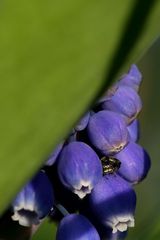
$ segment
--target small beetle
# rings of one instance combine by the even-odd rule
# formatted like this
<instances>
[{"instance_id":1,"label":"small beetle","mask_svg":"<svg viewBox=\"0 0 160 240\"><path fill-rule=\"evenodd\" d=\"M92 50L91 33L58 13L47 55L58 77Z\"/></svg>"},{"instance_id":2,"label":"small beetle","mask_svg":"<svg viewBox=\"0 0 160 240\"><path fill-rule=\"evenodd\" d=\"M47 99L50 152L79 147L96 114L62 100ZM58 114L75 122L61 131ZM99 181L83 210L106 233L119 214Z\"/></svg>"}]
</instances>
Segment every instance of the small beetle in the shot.
<instances>
[{"instance_id":1,"label":"small beetle","mask_svg":"<svg viewBox=\"0 0 160 240\"><path fill-rule=\"evenodd\" d=\"M117 171L120 167L121 163L118 159L110 157L107 157L105 156L101 158L102 165L103 169L103 175L110 174L112 174Z\"/></svg>"}]
</instances>

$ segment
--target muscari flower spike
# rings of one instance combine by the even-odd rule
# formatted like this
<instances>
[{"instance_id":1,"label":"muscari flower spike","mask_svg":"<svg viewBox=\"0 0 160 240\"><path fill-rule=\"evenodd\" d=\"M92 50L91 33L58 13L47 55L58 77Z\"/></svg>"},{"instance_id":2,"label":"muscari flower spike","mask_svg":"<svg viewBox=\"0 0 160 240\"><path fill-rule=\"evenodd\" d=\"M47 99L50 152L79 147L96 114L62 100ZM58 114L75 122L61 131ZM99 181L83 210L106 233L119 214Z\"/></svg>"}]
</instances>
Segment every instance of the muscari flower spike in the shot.
<instances>
[{"instance_id":1,"label":"muscari flower spike","mask_svg":"<svg viewBox=\"0 0 160 240\"><path fill-rule=\"evenodd\" d=\"M109 111L103 110L105 111L100 111L96 113L91 117L90 118L87 129L88 132L88 136L91 142L97 149L101 151L102 154L107 155L112 155L118 152L124 148L128 142L128 138L129 138L127 127L124 119L117 113Z\"/></svg>"},{"instance_id":2,"label":"muscari flower spike","mask_svg":"<svg viewBox=\"0 0 160 240\"><path fill-rule=\"evenodd\" d=\"M65 146L60 155L58 163L58 171L59 177L64 186L65 186L73 192L79 196L79 198L83 198L88 194L90 193L92 189L98 182L102 177L102 166L98 156L93 149L86 144L82 142L72 142Z\"/></svg>"},{"instance_id":3,"label":"muscari flower spike","mask_svg":"<svg viewBox=\"0 0 160 240\"><path fill-rule=\"evenodd\" d=\"M137 142L139 140L140 132L140 124L138 119L135 119L131 124L127 126L127 127L129 134L130 141Z\"/></svg>"},{"instance_id":4,"label":"muscari flower spike","mask_svg":"<svg viewBox=\"0 0 160 240\"><path fill-rule=\"evenodd\" d=\"M68 214L70 215L66 215L61 221L58 227L56 238L56 240L96 240L100 240L100 238L97 231L87 218L82 215L76 214Z\"/></svg>"},{"instance_id":5,"label":"muscari flower spike","mask_svg":"<svg viewBox=\"0 0 160 240\"><path fill-rule=\"evenodd\" d=\"M20 225L25 226L30 226L34 223L36 225L40 223L41 219L42 219L48 215L52 207L53 207L54 199L53 191L52 186L46 174L42 171L40 171L30 182L26 184L24 188L20 191L14 200L12 204L13 211L12 220L17 221L18 221Z\"/></svg>"},{"instance_id":6,"label":"muscari flower spike","mask_svg":"<svg viewBox=\"0 0 160 240\"><path fill-rule=\"evenodd\" d=\"M131 67L128 73L122 76L122 77L118 83L120 85L124 85L128 86L132 88L136 91L138 92L142 79L142 75L138 68L134 63L132 66L131 64Z\"/></svg>"},{"instance_id":7,"label":"muscari flower spike","mask_svg":"<svg viewBox=\"0 0 160 240\"><path fill-rule=\"evenodd\" d=\"M135 91L131 88L127 86L119 86L115 91L112 96L110 96L102 103L102 107L103 109L113 111L118 113L125 117L127 124L129 124L135 120L140 112L142 107L142 103L140 98L136 91Z\"/></svg>"},{"instance_id":8,"label":"muscari flower spike","mask_svg":"<svg viewBox=\"0 0 160 240\"><path fill-rule=\"evenodd\" d=\"M123 150L115 155L115 156L119 161L120 159L121 164L120 169L119 167L118 174L119 174L125 179L133 184L136 184L143 180L147 175L150 168L151 163L150 158L147 152L139 145L133 142L130 142Z\"/></svg>"},{"instance_id":9,"label":"muscari flower spike","mask_svg":"<svg viewBox=\"0 0 160 240\"><path fill-rule=\"evenodd\" d=\"M115 174L110 174L103 177L101 181L95 186L91 193L88 197L90 209L94 215L96 219L105 226L111 228L113 234L117 233L118 231L121 232L127 231L128 227L134 227L134 215L136 204L136 195L130 184L125 180L119 176Z\"/></svg>"}]
</instances>

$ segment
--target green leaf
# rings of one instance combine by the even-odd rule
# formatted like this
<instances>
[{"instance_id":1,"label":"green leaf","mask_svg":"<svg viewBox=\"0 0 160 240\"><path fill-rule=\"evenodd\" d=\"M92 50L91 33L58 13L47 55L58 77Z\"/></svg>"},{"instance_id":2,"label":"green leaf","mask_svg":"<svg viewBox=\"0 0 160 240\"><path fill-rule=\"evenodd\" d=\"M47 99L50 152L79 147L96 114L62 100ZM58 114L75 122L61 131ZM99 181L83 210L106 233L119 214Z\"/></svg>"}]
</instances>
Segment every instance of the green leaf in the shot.
<instances>
[{"instance_id":1,"label":"green leaf","mask_svg":"<svg viewBox=\"0 0 160 240\"><path fill-rule=\"evenodd\" d=\"M56 235L56 226L52 223L47 220L49 219L46 219L43 224L42 224L34 235L33 234L32 240L42 240L46 239L47 240L51 240L55 239Z\"/></svg>"},{"instance_id":2,"label":"green leaf","mask_svg":"<svg viewBox=\"0 0 160 240\"><path fill-rule=\"evenodd\" d=\"M1 144L0 159L1 163L0 172L0 191L1 195L0 210L2 212L14 195L31 175L37 170L57 143L62 139L80 116L89 106L95 97L107 86L126 63L130 63L129 56L133 61L138 57L157 35L159 28L158 24L160 3L155 1L122 1L118 0L109 1L103 0L99 1L93 0L86 1L80 0L44 1L40 0L14 1L9 0L1 2L0 27L0 71L1 77L0 100L1 117L0 122Z\"/></svg>"}]
</instances>

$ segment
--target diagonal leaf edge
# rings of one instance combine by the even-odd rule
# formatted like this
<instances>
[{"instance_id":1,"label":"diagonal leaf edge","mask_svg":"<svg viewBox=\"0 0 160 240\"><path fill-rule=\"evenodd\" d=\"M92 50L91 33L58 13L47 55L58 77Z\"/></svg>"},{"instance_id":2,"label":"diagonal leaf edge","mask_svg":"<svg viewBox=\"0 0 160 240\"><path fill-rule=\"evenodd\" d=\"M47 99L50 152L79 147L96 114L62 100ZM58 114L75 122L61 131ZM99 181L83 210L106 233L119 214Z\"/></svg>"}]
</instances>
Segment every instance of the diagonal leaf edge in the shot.
<instances>
[{"instance_id":1,"label":"diagonal leaf edge","mask_svg":"<svg viewBox=\"0 0 160 240\"><path fill-rule=\"evenodd\" d=\"M141 1L137 0L128 18L128 21L126 21L126 25L123 32L120 40L111 60L111 63L109 69L106 73L106 75L101 88L97 95L96 94L95 100L99 98L103 93L106 88L108 87L118 74L124 67L125 66L129 66L130 62L129 57L134 50L136 50L136 45L138 41L140 41L146 27L145 26L149 20L151 16L151 14L154 9L158 4L156 0L151 1L151 0L146 1L144 0ZM157 31L151 38L149 44L157 37ZM144 49L140 50L142 51L139 55L144 51ZM144 46L145 49L148 46ZM135 61L137 57L136 55L135 59ZM128 64L127 63L127 59L128 61L129 59ZM159 6L160 8L160 3Z\"/></svg>"}]
</instances>

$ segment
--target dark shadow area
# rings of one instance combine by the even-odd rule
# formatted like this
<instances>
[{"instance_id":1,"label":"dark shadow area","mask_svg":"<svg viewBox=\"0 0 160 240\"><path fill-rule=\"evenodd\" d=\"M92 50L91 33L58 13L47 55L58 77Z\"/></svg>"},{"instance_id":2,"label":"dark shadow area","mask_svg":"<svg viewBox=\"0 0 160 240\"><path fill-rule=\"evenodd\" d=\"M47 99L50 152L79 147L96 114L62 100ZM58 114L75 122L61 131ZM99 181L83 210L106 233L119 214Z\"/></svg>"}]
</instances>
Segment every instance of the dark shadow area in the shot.
<instances>
[{"instance_id":1,"label":"dark shadow area","mask_svg":"<svg viewBox=\"0 0 160 240\"><path fill-rule=\"evenodd\" d=\"M17 222L13 221L12 221L11 217L12 213L11 210L7 210L0 219L0 240L29 240L31 236L32 228L30 227L26 227L20 226Z\"/></svg>"}]
</instances>

